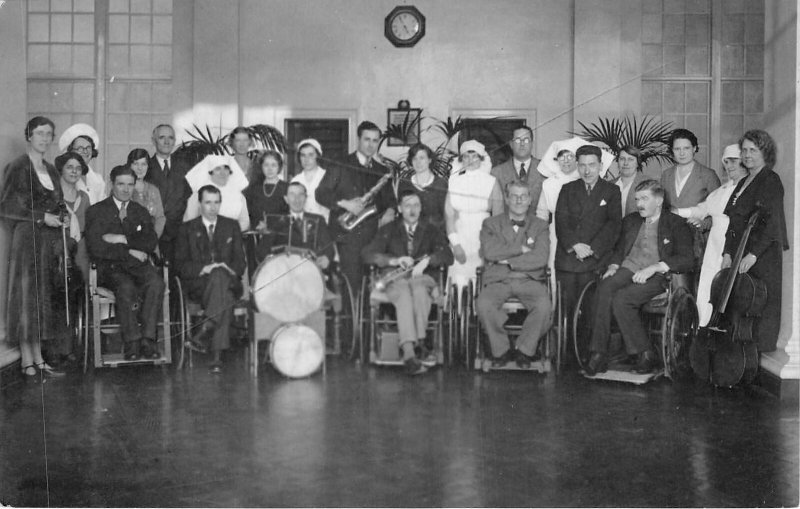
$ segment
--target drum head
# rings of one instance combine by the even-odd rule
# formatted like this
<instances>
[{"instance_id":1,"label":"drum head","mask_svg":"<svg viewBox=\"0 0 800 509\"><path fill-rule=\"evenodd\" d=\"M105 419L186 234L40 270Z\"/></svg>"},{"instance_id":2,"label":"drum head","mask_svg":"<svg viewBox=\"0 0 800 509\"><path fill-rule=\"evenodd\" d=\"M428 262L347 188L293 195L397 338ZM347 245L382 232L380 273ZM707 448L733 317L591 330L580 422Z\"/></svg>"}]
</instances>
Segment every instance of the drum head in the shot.
<instances>
[{"instance_id":1,"label":"drum head","mask_svg":"<svg viewBox=\"0 0 800 509\"><path fill-rule=\"evenodd\" d=\"M273 336L270 346L270 358L273 365L280 373L291 378L300 378L309 376L318 370L324 361L325 347L322 340L314 330L307 326L296 324L290 324L279 328Z\"/></svg>"},{"instance_id":2,"label":"drum head","mask_svg":"<svg viewBox=\"0 0 800 509\"><path fill-rule=\"evenodd\" d=\"M252 283L252 290L255 306L260 312L269 314L281 322L295 322L301 320L322 306L324 294L324 280L321 272L313 261L295 254L280 254L266 258L255 272Z\"/></svg>"}]
</instances>

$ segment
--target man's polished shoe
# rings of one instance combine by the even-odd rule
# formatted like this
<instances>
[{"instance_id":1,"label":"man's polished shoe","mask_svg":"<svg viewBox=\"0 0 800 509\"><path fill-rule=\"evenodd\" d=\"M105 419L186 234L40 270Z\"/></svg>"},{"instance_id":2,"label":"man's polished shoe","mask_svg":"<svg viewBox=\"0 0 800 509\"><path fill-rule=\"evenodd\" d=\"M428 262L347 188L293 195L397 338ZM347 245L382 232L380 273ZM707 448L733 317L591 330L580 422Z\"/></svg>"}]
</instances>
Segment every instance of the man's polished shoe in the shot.
<instances>
[{"instance_id":1,"label":"man's polished shoe","mask_svg":"<svg viewBox=\"0 0 800 509\"><path fill-rule=\"evenodd\" d=\"M149 338L142 338L141 343L140 353L142 358L149 359L158 359L160 356L157 345L155 341Z\"/></svg>"},{"instance_id":2,"label":"man's polished shoe","mask_svg":"<svg viewBox=\"0 0 800 509\"><path fill-rule=\"evenodd\" d=\"M505 353L498 357L494 357L492 360L492 368L500 368L505 367L508 363L512 361L512 351L508 349Z\"/></svg>"},{"instance_id":3,"label":"man's polished shoe","mask_svg":"<svg viewBox=\"0 0 800 509\"><path fill-rule=\"evenodd\" d=\"M658 363L655 353L651 350L647 350L640 353L636 364L633 366L632 371L639 374L645 374L652 373L655 369Z\"/></svg>"},{"instance_id":4,"label":"man's polished shoe","mask_svg":"<svg viewBox=\"0 0 800 509\"><path fill-rule=\"evenodd\" d=\"M412 376L423 374L428 371L428 368L424 366L420 360L415 357L404 360L404 362L406 373L407 375Z\"/></svg>"},{"instance_id":5,"label":"man's polished shoe","mask_svg":"<svg viewBox=\"0 0 800 509\"><path fill-rule=\"evenodd\" d=\"M140 343L137 339L134 341L130 341L125 343L124 348L124 359L127 361L135 361L139 359Z\"/></svg>"},{"instance_id":6,"label":"man's polished shoe","mask_svg":"<svg viewBox=\"0 0 800 509\"><path fill-rule=\"evenodd\" d=\"M588 376L594 376L599 373L603 373L607 371L608 365L607 357L604 353L598 352L593 352L584 370Z\"/></svg>"},{"instance_id":7,"label":"man's polished shoe","mask_svg":"<svg viewBox=\"0 0 800 509\"><path fill-rule=\"evenodd\" d=\"M522 352L516 349L514 355L514 360L517 366L521 369L530 369L532 361L532 358Z\"/></svg>"}]
</instances>

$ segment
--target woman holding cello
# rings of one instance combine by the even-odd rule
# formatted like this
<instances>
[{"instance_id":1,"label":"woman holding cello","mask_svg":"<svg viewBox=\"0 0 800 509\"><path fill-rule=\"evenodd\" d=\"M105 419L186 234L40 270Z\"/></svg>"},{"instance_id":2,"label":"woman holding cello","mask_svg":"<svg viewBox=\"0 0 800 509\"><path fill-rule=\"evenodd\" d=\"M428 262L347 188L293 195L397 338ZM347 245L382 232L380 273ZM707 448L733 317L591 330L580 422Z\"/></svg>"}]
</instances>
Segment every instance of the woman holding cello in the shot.
<instances>
[{"instance_id":1,"label":"woman holding cello","mask_svg":"<svg viewBox=\"0 0 800 509\"><path fill-rule=\"evenodd\" d=\"M742 164L749 170L749 175L738 183L725 209L725 214L730 218L723 255L722 268L729 267L751 216L756 210L761 209L760 219L753 227L743 251L744 255L738 267L738 273L746 273L762 281L766 287L766 302L760 316L753 321L753 338L757 343L759 353L775 351L780 327L782 271L782 251L788 249L783 200L784 192L780 178L773 170L777 155L777 149L774 141L768 133L762 130L749 130L739 140Z\"/></svg>"}]
</instances>

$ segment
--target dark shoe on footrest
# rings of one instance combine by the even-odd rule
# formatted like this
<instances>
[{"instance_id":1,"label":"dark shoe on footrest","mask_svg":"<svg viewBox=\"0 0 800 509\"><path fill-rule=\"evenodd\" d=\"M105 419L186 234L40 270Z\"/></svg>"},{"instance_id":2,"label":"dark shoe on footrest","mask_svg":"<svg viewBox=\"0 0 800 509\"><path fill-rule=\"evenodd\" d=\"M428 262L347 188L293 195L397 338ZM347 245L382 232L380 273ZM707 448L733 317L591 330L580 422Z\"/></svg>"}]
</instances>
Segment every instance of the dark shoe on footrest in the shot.
<instances>
[{"instance_id":1,"label":"dark shoe on footrest","mask_svg":"<svg viewBox=\"0 0 800 509\"><path fill-rule=\"evenodd\" d=\"M658 360L655 354L651 349L640 353L636 364L633 366L632 371L638 374L648 374L654 371L658 364Z\"/></svg>"},{"instance_id":2,"label":"dark shoe on footrest","mask_svg":"<svg viewBox=\"0 0 800 509\"><path fill-rule=\"evenodd\" d=\"M423 374L427 372L428 368L424 366L420 360L415 357L414 358L406 359L404 362L406 372L409 376L413 376Z\"/></svg>"},{"instance_id":3,"label":"dark shoe on footrest","mask_svg":"<svg viewBox=\"0 0 800 509\"><path fill-rule=\"evenodd\" d=\"M604 353L598 352L592 352L589 360L584 369L585 373L589 376L594 376L599 373L603 373L607 371L608 365L607 357Z\"/></svg>"},{"instance_id":4,"label":"dark shoe on footrest","mask_svg":"<svg viewBox=\"0 0 800 509\"><path fill-rule=\"evenodd\" d=\"M493 368L501 368L505 367L508 363L512 361L512 351L508 349L505 353L498 357L494 357L491 364Z\"/></svg>"},{"instance_id":5,"label":"dark shoe on footrest","mask_svg":"<svg viewBox=\"0 0 800 509\"><path fill-rule=\"evenodd\" d=\"M517 366L521 369L530 369L533 359L529 356L518 350L515 350L514 356L514 360Z\"/></svg>"},{"instance_id":6,"label":"dark shoe on footrest","mask_svg":"<svg viewBox=\"0 0 800 509\"><path fill-rule=\"evenodd\" d=\"M141 342L141 346L140 353L142 358L147 359L157 359L161 356L158 350L157 343L153 339L147 338L142 338Z\"/></svg>"},{"instance_id":7,"label":"dark shoe on footrest","mask_svg":"<svg viewBox=\"0 0 800 509\"><path fill-rule=\"evenodd\" d=\"M129 361L135 361L139 359L140 346L140 342L138 340L125 343L124 348L124 360Z\"/></svg>"}]
</instances>

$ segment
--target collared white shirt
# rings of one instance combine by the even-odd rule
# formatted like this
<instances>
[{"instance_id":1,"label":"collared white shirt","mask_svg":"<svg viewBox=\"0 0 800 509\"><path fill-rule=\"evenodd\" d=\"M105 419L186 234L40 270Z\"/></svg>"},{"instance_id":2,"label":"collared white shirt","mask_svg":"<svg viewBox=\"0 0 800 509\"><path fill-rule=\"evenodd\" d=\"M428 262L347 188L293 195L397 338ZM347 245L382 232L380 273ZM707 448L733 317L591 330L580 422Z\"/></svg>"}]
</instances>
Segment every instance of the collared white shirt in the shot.
<instances>
[{"instance_id":1,"label":"collared white shirt","mask_svg":"<svg viewBox=\"0 0 800 509\"><path fill-rule=\"evenodd\" d=\"M161 157L163 156L157 155L156 158L163 172L164 168L165 162L168 162L170 165L170 172L172 168L171 160L171 156L166 158Z\"/></svg>"},{"instance_id":2,"label":"collared white shirt","mask_svg":"<svg viewBox=\"0 0 800 509\"><path fill-rule=\"evenodd\" d=\"M690 171L681 179L680 174L676 166L675 177L675 182L676 194L680 197L681 192L692 173L694 169L692 162L692 167Z\"/></svg>"},{"instance_id":3,"label":"collared white shirt","mask_svg":"<svg viewBox=\"0 0 800 509\"><path fill-rule=\"evenodd\" d=\"M514 167L517 177L519 177L520 173L520 168L523 163L525 166L526 176L529 176L531 172L531 168L533 159L532 156L526 161L520 161L515 158L512 158Z\"/></svg>"},{"instance_id":4,"label":"collared white shirt","mask_svg":"<svg viewBox=\"0 0 800 509\"><path fill-rule=\"evenodd\" d=\"M217 221L212 222L206 219L205 217L201 216L206 232L208 232L209 226L213 226L215 230L216 228L216 223Z\"/></svg>"},{"instance_id":5,"label":"collared white shirt","mask_svg":"<svg viewBox=\"0 0 800 509\"><path fill-rule=\"evenodd\" d=\"M628 194L632 188L633 180L626 186L624 183L621 177L616 183L619 188L621 192L621 206L623 218L625 215Z\"/></svg>"},{"instance_id":6,"label":"collared white shirt","mask_svg":"<svg viewBox=\"0 0 800 509\"><path fill-rule=\"evenodd\" d=\"M118 209L118 211L122 208L123 202L119 201L116 197L112 195L112 198L114 202ZM124 202L127 209L127 207L128 203L129 205L130 200L126 202Z\"/></svg>"},{"instance_id":7,"label":"collared white shirt","mask_svg":"<svg viewBox=\"0 0 800 509\"><path fill-rule=\"evenodd\" d=\"M365 155L358 151L356 151L356 155L360 164L363 166L367 166L368 159L374 161L374 157L369 159Z\"/></svg>"}]
</instances>

